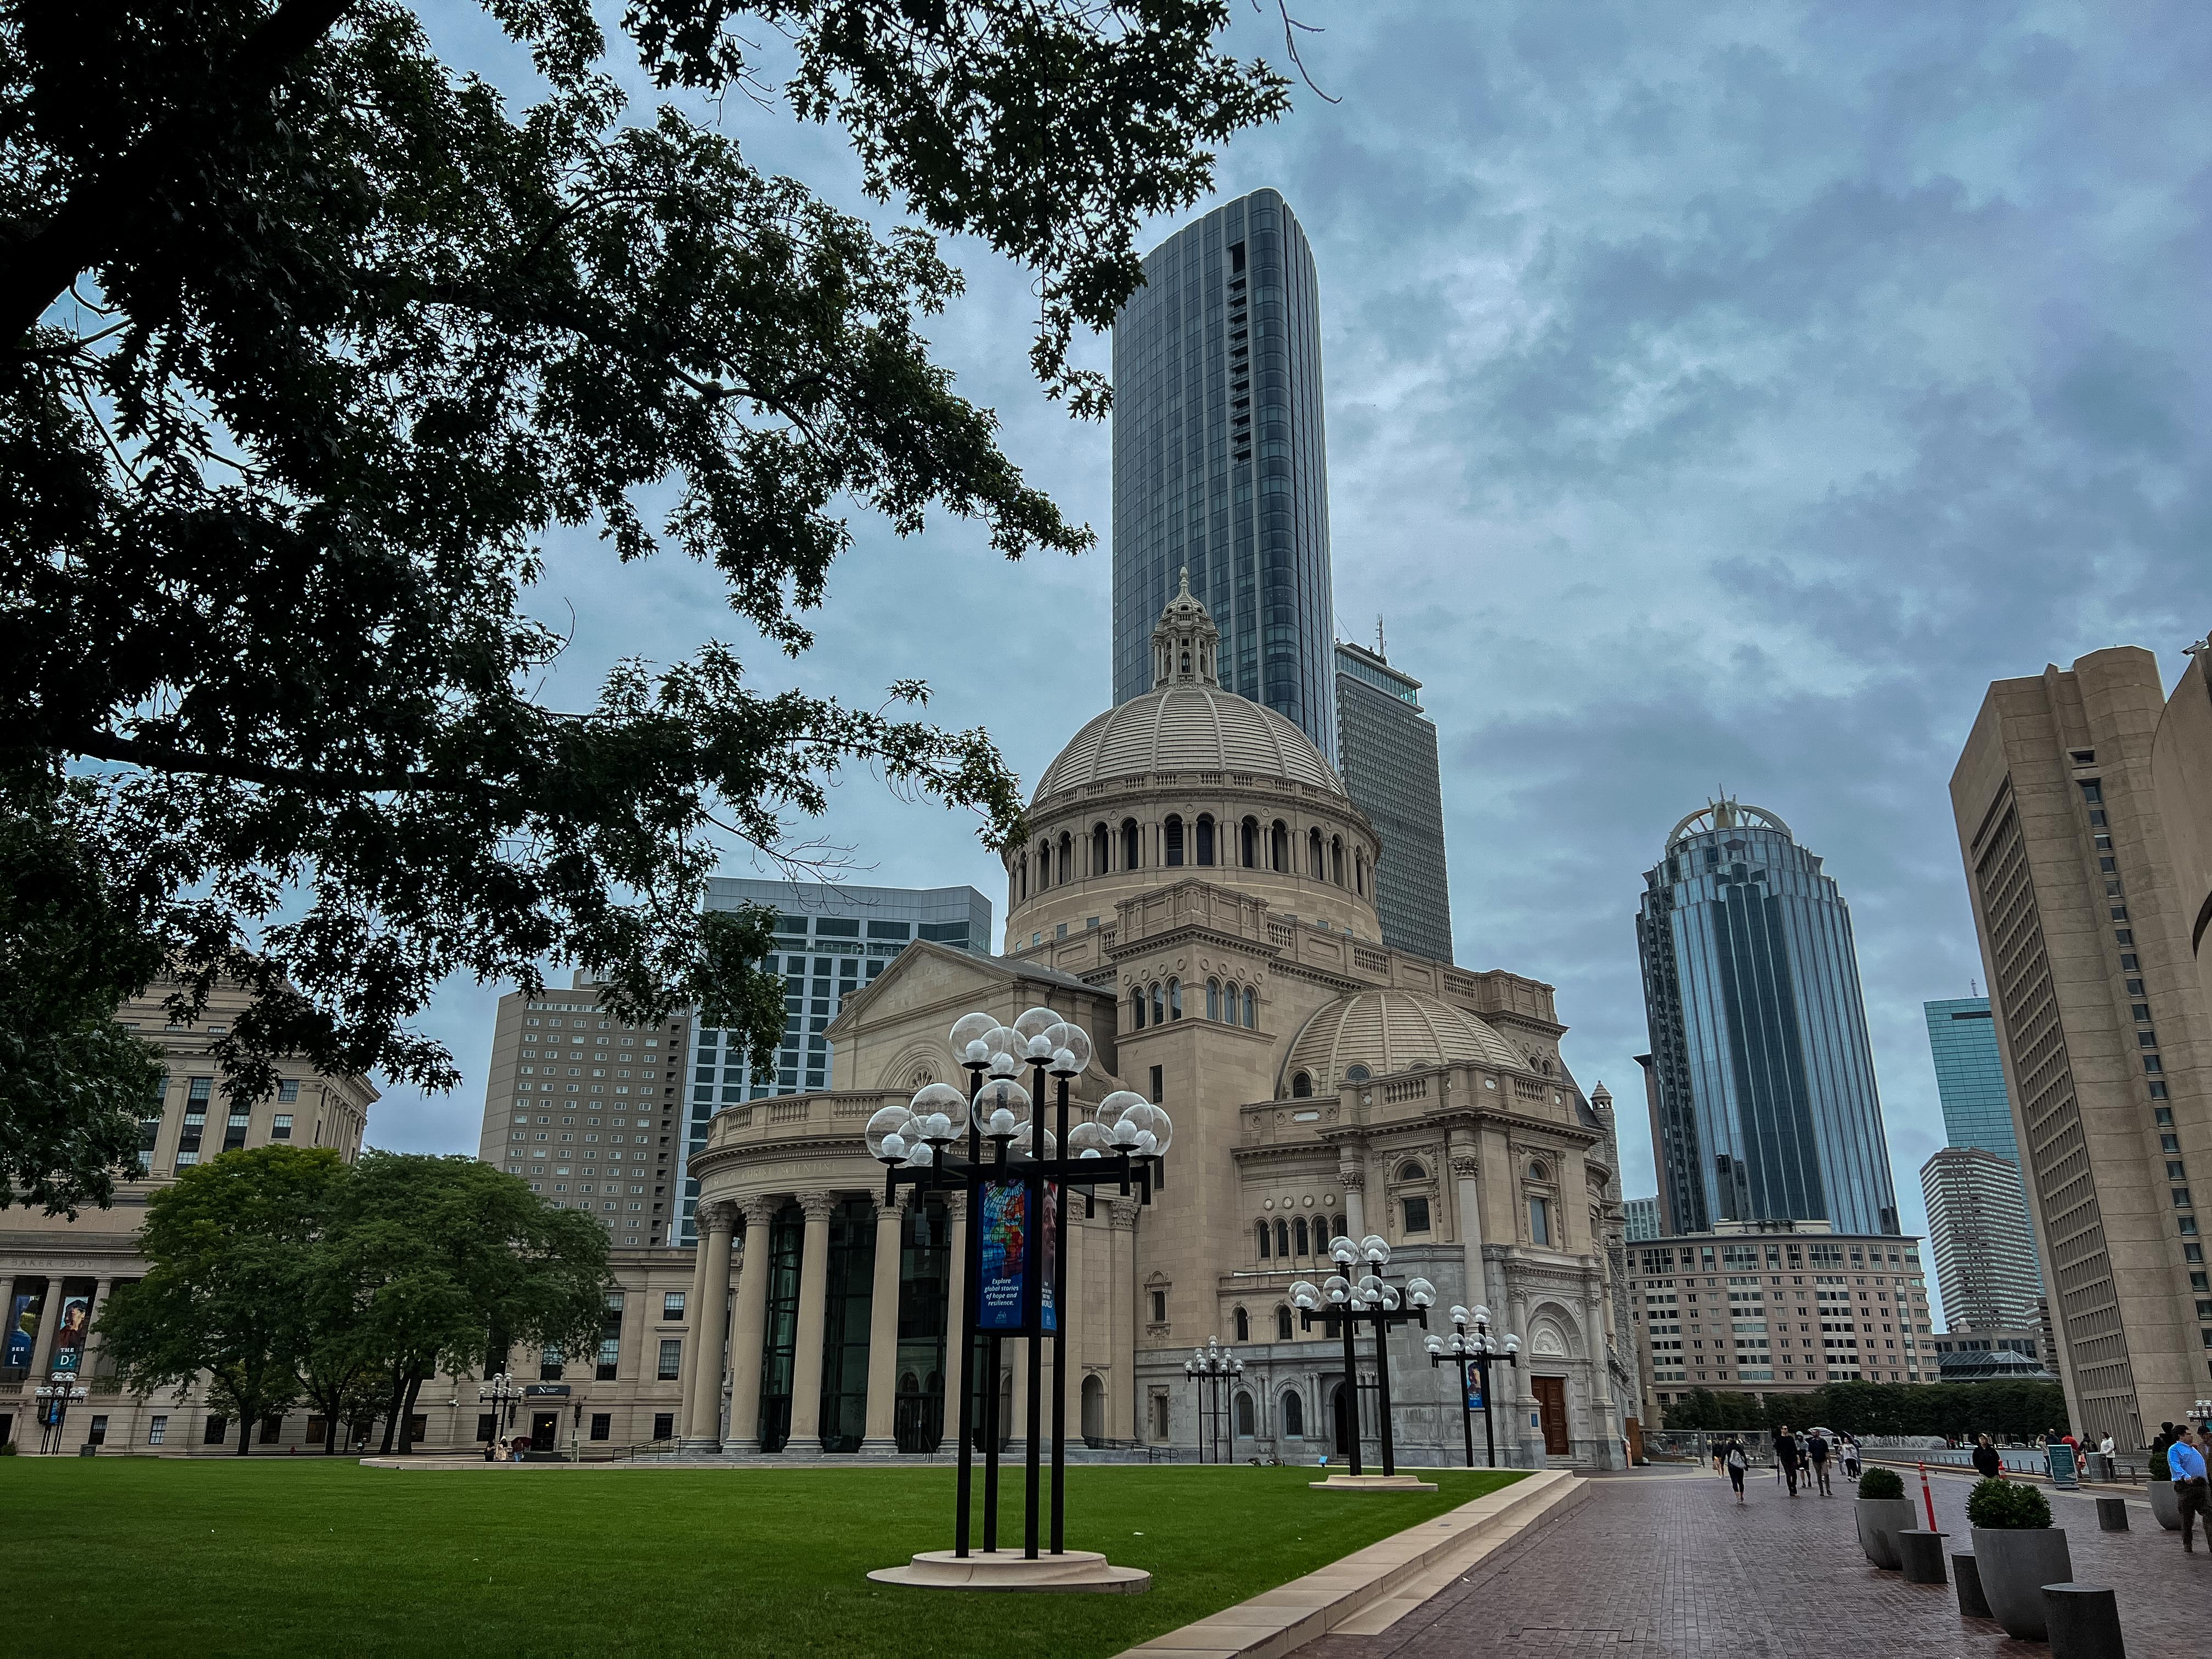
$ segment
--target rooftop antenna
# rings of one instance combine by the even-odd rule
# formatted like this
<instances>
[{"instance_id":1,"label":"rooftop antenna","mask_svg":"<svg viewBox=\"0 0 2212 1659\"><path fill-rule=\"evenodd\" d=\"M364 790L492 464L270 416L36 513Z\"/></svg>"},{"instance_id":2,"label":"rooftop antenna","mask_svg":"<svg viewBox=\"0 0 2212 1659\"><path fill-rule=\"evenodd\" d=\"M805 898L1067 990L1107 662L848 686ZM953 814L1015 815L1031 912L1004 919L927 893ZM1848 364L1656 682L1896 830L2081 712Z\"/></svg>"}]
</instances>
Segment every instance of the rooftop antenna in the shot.
<instances>
[{"instance_id":1,"label":"rooftop antenna","mask_svg":"<svg viewBox=\"0 0 2212 1659\"><path fill-rule=\"evenodd\" d=\"M1387 660L1387 653L1382 615L1378 612L1376 635L1377 641L1376 655Z\"/></svg>"},{"instance_id":2,"label":"rooftop antenna","mask_svg":"<svg viewBox=\"0 0 2212 1659\"><path fill-rule=\"evenodd\" d=\"M1978 988L1978 980L1970 976L1970 995L1978 998L1981 994Z\"/></svg>"}]
</instances>

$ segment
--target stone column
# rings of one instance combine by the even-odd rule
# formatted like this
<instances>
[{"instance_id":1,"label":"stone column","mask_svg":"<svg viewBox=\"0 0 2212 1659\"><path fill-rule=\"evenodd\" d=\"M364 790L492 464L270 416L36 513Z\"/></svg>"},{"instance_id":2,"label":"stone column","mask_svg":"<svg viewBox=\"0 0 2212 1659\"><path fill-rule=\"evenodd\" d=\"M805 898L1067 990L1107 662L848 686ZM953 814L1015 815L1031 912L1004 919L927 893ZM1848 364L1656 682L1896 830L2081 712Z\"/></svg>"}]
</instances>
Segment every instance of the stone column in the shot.
<instances>
[{"instance_id":1,"label":"stone column","mask_svg":"<svg viewBox=\"0 0 2212 1659\"><path fill-rule=\"evenodd\" d=\"M1364 1165L1355 1161L1355 1154L1348 1148L1341 1152L1339 1178L1344 1190L1346 1222L1350 1235L1356 1243L1367 1231L1364 1210L1364 1190L1365 1174Z\"/></svg>"},{"instance_id":2,"label":"stone column","mask_svg":"<svg viewBox=\"0 0 2212 1659\"><path fill-rule=\"evenodd\" d=\"M1455 1137L1449 1149L1449 1163L1455 1186L1457 1216L1464 1259L1465 1293L1469 1306L1487 1303L1483 1255L1484 1231L1480 1197L1480 1163L1471 1142Z\"/></svg>"},{"instance_id":3,"label":"stone column","mask_svg":"<svg viewBox=\"0 0 2212 1659\"><path fill-rule=\"evenodd\" d=\"M92 1309L92 1322L96 1329L88 1334L80 1374L89 1386L90 1379L96 1376L104 1349L104 1342L96 1331L97 1320L105 1309L114 1284L112 1277L103 1277L97 1281Z\"/></svg>"},{"instance_id":4,"label":"stone column","mask_svg":"<svg viewBox=\"0 0 2212 1659\"><path fill-rule=\"evenodd\" d=\"M1068 1444L1076 1443L1081 1434L1081 1386L1085 1370L1085 1336L1088 1309L1083 1292L1083 1242L1087 1230L1082 1218L1082 1200L1071 1193L1066 1234L1060 1243L1065 1255L1065 1302L1059 1312L1066 1334L1063 1349L1064 1371L1057 1379L1064 1401L1064 1427Z\"/></svg>"},{"instance_id":5,"label":"stone column","mask_svg":"<svg viewBox=\"0 0 2212 1659\"><path fill-rule=\"evenodd\" d=\"M823 1190L798 1194L805 1217L799 1297L789 1443L801 1446L803 1455L818 1455L820 1394L826 1320L826 1294L830 1224L836 1195Z\"/></svg>"},{"instance_id":6,"label":"stone column","mask_svg":"<svg viewBox=\"0 0 2212 1659\"><path fill-rule=\"evenodd\" d=\"M63 1299L64 1277L58 1273L50 1273L33 1345L28 1384L34 1387L47 1381L53 1343L58 1333L60 1305Z\"/></svg>"},{"instance_id":7,"label":"stone column","mask_svg":"<svg viewBox=\"0 0 2212 1659\"><path fill-rule=\"evenodd\" d=\"M1135 1199L1110 1200L1109 1255L1113 1288L1109 1316L1111 1325L1111 1370L1108 1382L1107 1437L1142 1438L1141 1402L1134 1374L1134 1333L1147 1312L1139 1304L1141 1293L1136 1279L1135 1231L1139 1206ZM1118 1419L1123 1435L1116 1437L1112 1431Z\"/></svg>"},{"instance_id":8,"label":"stone column","mask_svg":"<svg viewBox=\"0 0 2212 1659\"><path fill-rule=\"evenodd\" d=\"M886 1454L896 1452L895 1425L902 1225L907 1207L903 1195L889 1206L877 1195L866 1418L861 1453Z\"/></svg>"},{"instance_id":9,"label":"stone column","mask_svg":"<svg viewBox=\"0 0 2212 1659\"><path fill-rule=\"evenodd\" d=\"M727 1291L734 1212L731 1205L700 1204L696 1215L702 1237L694 1278L700 1294L693 1319L693 1342L696 1348L685 1401L685 1424L678 1449L706 1455L721 1451L720 1400L723 1370L722 1335L727 1311Z\"/></svg>"},{"instance_id":10,"label":"stone column","mask_svg":"<svg viewBox=\"0 0 2212 1659\"><path fill-rule=\"evenodd\" d=\"M963 1374L961 1348L965 1311L968 1209L965 1192L949 1194L945 1200L950 1224L950 1275L947 1287L944 1355L941 1374L944 1402L942 1443L957 1447L961 1420L958 1393Z\"/></svg>"},{"instance_id":11,"label":"stone column","mask_svg":"<svg viewBox=\"0 0 2212 1659\"><path fill-rule=\"evenodd\" d=\"M727 1444L738 1449L757 1450L762 1367L770 1258L769 1235L777 1204L774 1198L758 1197L741 1201L744 1226L744 1247L738 1279L736 1310L729 1341L731 1387L731 1408Z\"/></svg>"},{"instance_id":12,"label":"stone column","mask_svg":"<svg viewBox=\"0 0 2212 1659\"><path fill-rule=\"evenodd\" d=\"M702 1316L705 1304L708 1250L703 1217L696 1218L697 1241L694 1249L694 1271L684 1306L687 1328L679 1376L678 1437L679 1442L690 1437L697 1376L706 1340Z\"/></svg>"}]
</instances>

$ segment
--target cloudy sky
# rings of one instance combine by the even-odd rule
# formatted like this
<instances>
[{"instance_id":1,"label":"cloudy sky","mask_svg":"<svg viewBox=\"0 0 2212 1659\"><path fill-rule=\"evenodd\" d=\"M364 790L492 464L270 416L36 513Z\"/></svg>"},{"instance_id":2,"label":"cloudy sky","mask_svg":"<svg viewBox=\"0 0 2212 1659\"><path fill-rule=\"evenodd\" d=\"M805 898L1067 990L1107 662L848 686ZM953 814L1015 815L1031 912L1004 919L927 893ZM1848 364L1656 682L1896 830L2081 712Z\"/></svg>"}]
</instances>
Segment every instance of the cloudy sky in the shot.
<instances>
[{"instance_id":1,"label":"cloudy sky","mask_svg":"<svg viewBox=\"0 0 2212 1659\"><path fill-rule=\"evenodd\" d=\"M1917 1168L1942 1139L1919 1007L1980 975L1945 785L1986 683L2119 642L2154 648L2172 680L2212 619L2204 460L2212 386L2186 341L2207 339L2212 16L2192 6L1411 3L1306 2L1308 66L1324 91L1220 157L1218 196L1279 188L1312 239L1322 283L1335 600L1342 631L1364 641L1385 616L1393 660L1422 679L1442 739L1458 961L1554 982L1577 1076L1621 1092L1629 1191L1654 1188L1633 1054L1646 1047L1632 927L1641 877L1673 821L1723 787L1784 816L1852 902L1899 1195L1910 1226L1923 1224ZM750 653L758 679L872 700L895 677L926 678L945 724L987 726L1026 779L1109 697L1109 431L1069 420L1026 379L1028 278L979 247L955 245L970 294L930 331L969 396L997 410L1015 460L1102 537L1097 555L1007 565L957 522L903 541L860 519L809 657ZM681 658L710 635L749 644L706 572L672 556L625 570L587 536L557 544L541 605L579 628L553 695L580 707L614 657ZM965 818L901 803L863 777L841 788L822 832L853 849L856 880L977 885L1004 915L1000 877ZM386 1097L371 1139L410 1150L473 1150L495 988L454 984L433 1015L469 1076L454 1097ZM754 159L887 226L834 135L733 99L718 117ZM527 95L527 76L471 7L450 0L425 10L448 57ZM1273 3L1235 26L1240 52L1280 57Z\"/></svg>"}]
</instances>

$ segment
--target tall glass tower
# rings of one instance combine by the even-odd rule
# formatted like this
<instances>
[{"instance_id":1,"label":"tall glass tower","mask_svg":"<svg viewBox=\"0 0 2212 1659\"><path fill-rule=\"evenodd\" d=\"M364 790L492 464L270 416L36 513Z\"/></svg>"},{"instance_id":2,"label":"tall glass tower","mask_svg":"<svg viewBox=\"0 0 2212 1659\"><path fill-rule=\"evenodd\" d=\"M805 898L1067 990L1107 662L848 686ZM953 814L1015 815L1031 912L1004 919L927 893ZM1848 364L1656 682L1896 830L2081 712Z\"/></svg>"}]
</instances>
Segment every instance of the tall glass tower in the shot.
<instances>
[{"instance_id":1,"label":"tall glass tower","mask_svg":"<svg viewBox=\"0 0 2212 1659\"><path fill-rule=\"evenodd\" d=\"M1648 874L1637 929L1651 1044L1662 1213L1670 1234L1704 1233L1719 1221L1826 1220L1837 1233L1898 1234L1899 1227L1848 909L1833 881L1775 814L1726 798L1684 818L1669 836L1662 860Z\"/></svg>"},{"instance_id":2,"label":"tall glass tower","mask_svg":"<svg viewBox=\"0 0 2212 1659\"><path fill-rule=\"evenodd\" d=\"M1990 1000L1986 997L1932 1000L1923 1005L1948 1146L1982 1148L2018 1164L2018 1146Z\"/></svg>"},{"instance_id":3,"label":"tall glass tower","mask_svg":"<svg viewBox=\"0 0 2212 1659\"><path fill-rule=\"evenodd\" d=\"M1262 189L1221 206L1164 242L1145 259L1146 284L1120 314L1113 336L1114 701L1122 702L1152 690L1150 636L1184 568L1222 632L1223 686L1274 709L1300 727L1333 763L1337 759L1335 678L1316 269L1304 234L1278 192Z\"/></svg>"},{"instance_id":4,"label":"tall glass tower","mask_svg":"<svg viewBox=\"0 0 2212 1659\"><path fill-rule=\"evenodd\" d=\"M1341 748L1338 765L1347 791L1382 837L1382 855L1375 872L1376 900L1384 944L1436 961L1453 960L1437 732L1419 706L1420 683L1389 665L1378 642L1375 652L1342 641L1336 643L1336 692Z\"/></svg>"}]
</instances>

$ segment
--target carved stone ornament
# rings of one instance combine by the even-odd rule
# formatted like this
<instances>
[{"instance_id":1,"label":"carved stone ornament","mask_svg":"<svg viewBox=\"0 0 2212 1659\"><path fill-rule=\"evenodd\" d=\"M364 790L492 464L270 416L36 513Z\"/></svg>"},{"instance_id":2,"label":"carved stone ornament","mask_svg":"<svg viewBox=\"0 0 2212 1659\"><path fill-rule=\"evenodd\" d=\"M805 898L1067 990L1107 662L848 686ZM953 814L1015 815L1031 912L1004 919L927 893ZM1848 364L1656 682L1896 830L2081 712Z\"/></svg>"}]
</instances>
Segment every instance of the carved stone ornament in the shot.
<instances>
[{"instance_id":1,"label":"carved stone ornament","mask_svg":"<svg viewBox=\"0 0 2212 1659\"><path fill-rule=\"evenodd\" d=\"M1116 1230L1129 1231L1135 1227L1140 1207L1138 1199L1115 1199L1109 1201L1111 1225Z\"/></svg>"},{"instance_id":2,"label":"carved stone ornament","mask_svg":"<svg viewBox=\"0 0 2212 1659\"><path fill-rule=\"evenodd\" d=\"M1359 1168L1340 1168L1338 1172L1340 1182L1343 1188L1348 1191L1363 1191L1365 1182L1365 1171Z\"/></svg>"},{"instance_id":3,"label":"carved stone ornament","mask_svg":"<svg viewBox=\"0 0 2212 1659\"><path fill-rule=\"evenodd\" d=\"M1480 1159L1474 1156L1454 1156L1449 1162L1452 1172L1455 1179L1474 1179L1478 1177L1480 1173Z\"/></svg>"},{"instance_id":4,"label":"carved stone ornament","mask_svg":"<svg viewBox=\"0 0 2212 1659\"><path fill-rule=\"evenodd\" d=\"M837 1201L836 1194L826 1191L811 1191L799 1193L797 1197L807 1222L811 1224L817 1222L825 1223L830 1219Z\"/></svg>"}]
</instances>

